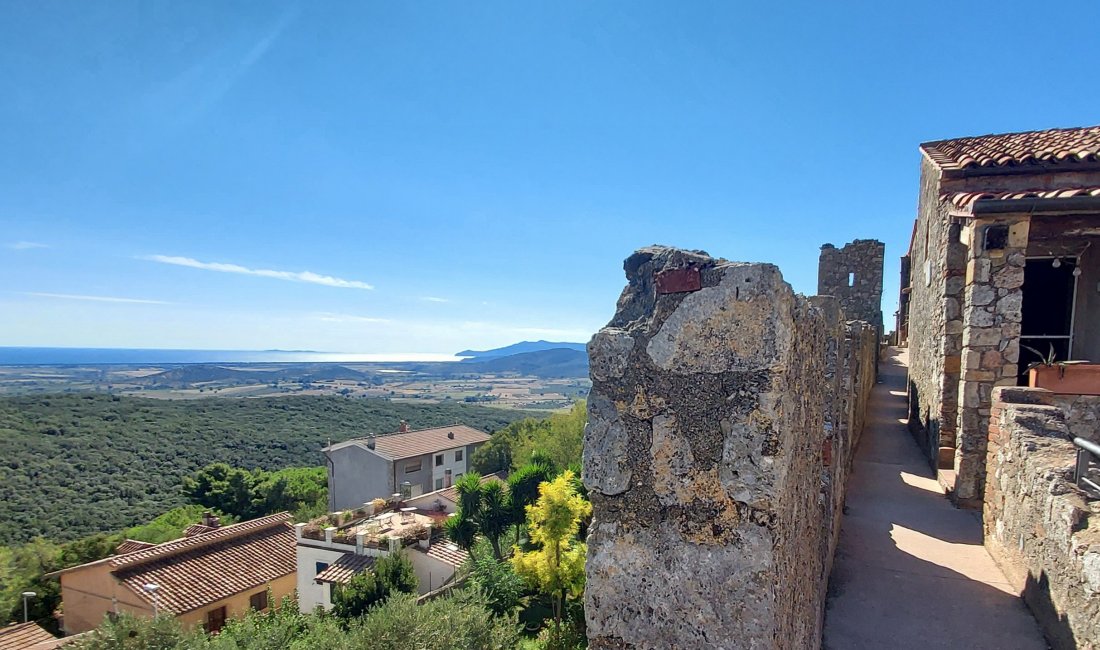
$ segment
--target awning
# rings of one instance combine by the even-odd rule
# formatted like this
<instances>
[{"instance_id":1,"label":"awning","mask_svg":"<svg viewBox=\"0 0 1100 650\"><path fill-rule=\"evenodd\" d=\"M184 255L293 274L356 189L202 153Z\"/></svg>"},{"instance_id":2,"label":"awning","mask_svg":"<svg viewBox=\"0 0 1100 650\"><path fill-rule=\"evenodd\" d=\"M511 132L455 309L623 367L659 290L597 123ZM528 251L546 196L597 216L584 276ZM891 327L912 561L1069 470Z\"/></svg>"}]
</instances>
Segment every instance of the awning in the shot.
<instances>
[{"instance_id":1,"label":"awning","mask_svg":"<svg viewBox=\"0 0 1100 650\"><path fill-rule=\"evenodd\" d=\"M345 553L315 577L315 582L324 583L347 584L357 574L373 566L375 558L370 556Z\"/></svg>"}]
</instances>

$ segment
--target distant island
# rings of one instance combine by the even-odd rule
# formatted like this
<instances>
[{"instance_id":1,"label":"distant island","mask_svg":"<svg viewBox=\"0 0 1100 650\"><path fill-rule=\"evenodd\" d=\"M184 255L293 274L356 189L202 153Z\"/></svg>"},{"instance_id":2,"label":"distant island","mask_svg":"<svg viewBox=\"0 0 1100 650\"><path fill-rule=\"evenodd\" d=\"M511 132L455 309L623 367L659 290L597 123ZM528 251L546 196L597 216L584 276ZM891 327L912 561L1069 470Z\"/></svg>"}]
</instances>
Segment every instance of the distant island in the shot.
<instances>
[{"instance_id":1,"label":"distant island","mask_svg":"<svg viewBox=\"0 0 1100 650\"><path fill-rule=\"evenodd\" d=\"M456 353L457 357L465 357L464 361L490 359L525 353L537 352L555 349L564 349L586 352L586 344L571 342L551 342L543 340L533 341L524 341L507 346L484 351L466 350Z\"/></svg>"}]
</instances>

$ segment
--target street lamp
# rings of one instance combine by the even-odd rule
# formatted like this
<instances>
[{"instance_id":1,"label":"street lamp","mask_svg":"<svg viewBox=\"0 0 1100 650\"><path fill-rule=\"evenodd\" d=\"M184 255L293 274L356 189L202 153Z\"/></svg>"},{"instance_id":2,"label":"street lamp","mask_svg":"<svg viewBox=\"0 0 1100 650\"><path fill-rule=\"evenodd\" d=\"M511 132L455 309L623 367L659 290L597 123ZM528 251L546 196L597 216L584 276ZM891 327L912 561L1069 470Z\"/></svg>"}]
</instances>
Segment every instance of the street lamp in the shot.
<instances>
[{"instance_id":1,"label":"street lamp","mask_svg":"<svg viewBox=\"0 0 1100 650\"><path fill-rule=\"evenodd\" d=\"M148 583L143 586L144 590L150 594L153 600L153 611L154 619L158 614L158 601L157 592L159 588L159 585L155 583Z\"/></svg>"},{"instance_id":2,"label":"street lamp","mask_svg":"<svg viewBox=\"0 0 1100 650\"><path fill-rule=\"evenodd\" d=\"M26 591L22 593L24 616L24 623L27 623L29 619L28 600L37 596L36 592L30 591Z\"/></svg>"}]
</instances>

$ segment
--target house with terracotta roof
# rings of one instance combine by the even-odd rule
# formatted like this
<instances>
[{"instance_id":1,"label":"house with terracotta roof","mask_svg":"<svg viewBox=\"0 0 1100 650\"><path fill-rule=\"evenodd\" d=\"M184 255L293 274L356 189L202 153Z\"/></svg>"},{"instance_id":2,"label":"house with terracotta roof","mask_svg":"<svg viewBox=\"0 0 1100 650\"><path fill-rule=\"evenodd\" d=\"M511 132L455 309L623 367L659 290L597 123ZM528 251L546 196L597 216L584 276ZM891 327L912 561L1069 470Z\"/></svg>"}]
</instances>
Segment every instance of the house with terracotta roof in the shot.
<instances>
[{"instance_id":1,"label":"house with terracotta roof","mask_svg":"<svg viewBox=\"0 0 1100 650\"><path fill-rule=\"evenodd\" d=\"M467 559L467 553L443 538L443 525L449 514L444 510L435 508L428 510L413 505L413 501L392 500L377 510L371 503L354 510L330 513L309 522L294 525L297 562L297 590L299 606L302 611L311 611L319 607L327 610L332 607L334 593L359 573L372 570L376 559L404 551L417 574L419 594L423 595L449 585L454 579L457 570Z\"/></svg>"},{"instance_id":2,"label":"house with terracotta roof","mask_svg":"<svg viewBox=\"0 0 1100 650\"><path fill-rule=\"evenodd\" d=\"M1100 362L1100 126L944 139L920 145L922 160L918 213L907 254L903 258L898 331L909 350L909 425L949 493L960 506L980 507L984 493L993 387L1026 385L1032 362L1078 360Z\"/></svg>"},{"instance_id":3,"label":"house with terracotta roof","mask_svg":"<svg viewBox=\"0 0 1100 650\"><path fill-rule=\"evenodd\" d=\"M226 526L206 526L207 530L194 530L190 536L160 544L150 545L127 540L119 547L117 554L101 560L69 568L52 574L60 578L64 617L63 628L68 635L97 628L105 618L125 612L141 616L172 615L188 626L201 626L210 631L218 631L227 619L242 615L250 609L265 609L294 592L296 581L295 535L287 512Z\"/></svg>"},{"instance_id":4,"label":"house with terracotta roof","mask_svg":"<svg viewBox=\"0 0 1100 650\"><path fill-rule=\"evenodd\" d=\"M466 472L470 456L481 445L489 440L489 434L464 425L458 425L412 430L403 421L398 432L358 438L327 446L323 449L327 462L330 512L357 508L376 498L388 498L395 494L411 497L450 487L458 476Z\"/></svg>"}]
</instances>

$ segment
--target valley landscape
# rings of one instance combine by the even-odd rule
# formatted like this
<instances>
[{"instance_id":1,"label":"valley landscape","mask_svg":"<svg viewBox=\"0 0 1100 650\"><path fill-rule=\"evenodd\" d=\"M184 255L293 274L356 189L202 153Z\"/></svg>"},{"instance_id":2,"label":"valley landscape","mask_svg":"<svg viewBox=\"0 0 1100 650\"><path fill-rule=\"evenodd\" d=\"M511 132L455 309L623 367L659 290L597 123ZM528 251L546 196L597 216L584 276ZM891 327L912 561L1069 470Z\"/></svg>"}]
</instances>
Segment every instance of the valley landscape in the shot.
<instances>
[{"instance_id":1,"label":"valley landscape","mask_svg":"<svg viewBox=\"0 0 1100 650\"><path fill-rule=\"evenodd\" d=\"M357 362L238 362L168 363L96 362L0 365L0 396L93 392L158 399L255 398L298 396L329 396L420 403L464 402L509 409L559 410L568 408L576 399L585 397L590 386L583 344L536 341L485 351L466 350L455 355L461 361ZM75 359L95 357L123 358L127 355L108 351L70 352ZM19 354L0 352L0 358L34 358L21 348Z\"/></svg>"}]
</instances>

